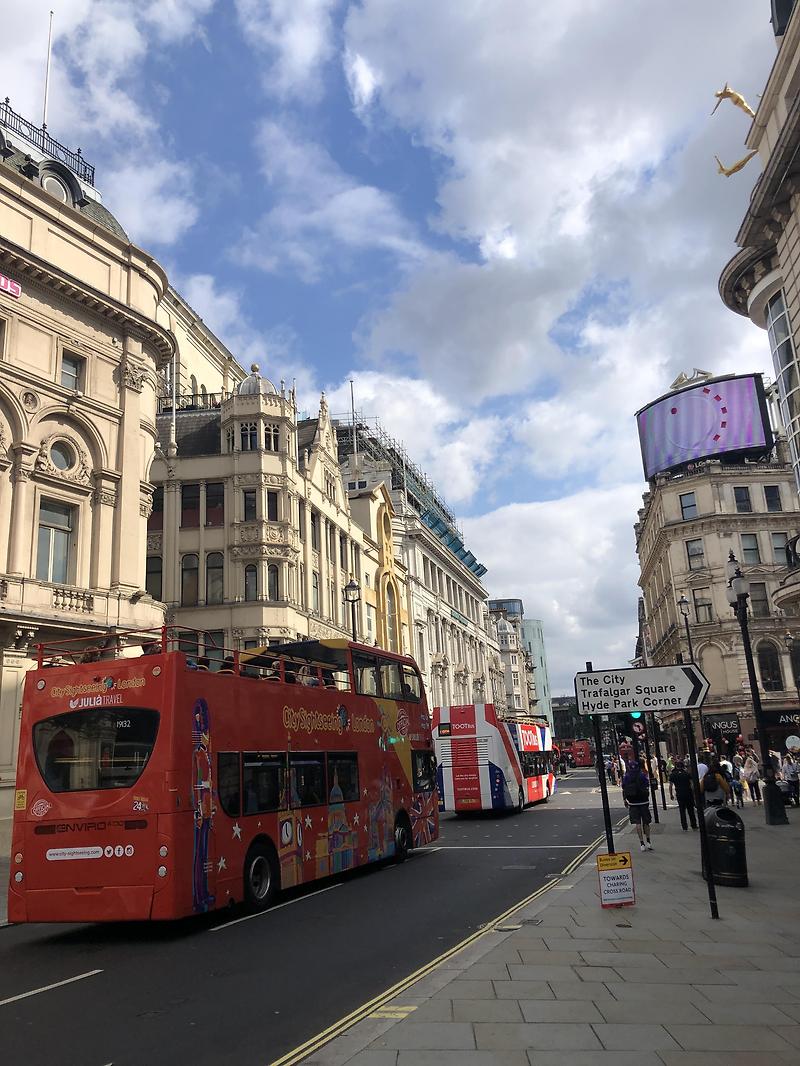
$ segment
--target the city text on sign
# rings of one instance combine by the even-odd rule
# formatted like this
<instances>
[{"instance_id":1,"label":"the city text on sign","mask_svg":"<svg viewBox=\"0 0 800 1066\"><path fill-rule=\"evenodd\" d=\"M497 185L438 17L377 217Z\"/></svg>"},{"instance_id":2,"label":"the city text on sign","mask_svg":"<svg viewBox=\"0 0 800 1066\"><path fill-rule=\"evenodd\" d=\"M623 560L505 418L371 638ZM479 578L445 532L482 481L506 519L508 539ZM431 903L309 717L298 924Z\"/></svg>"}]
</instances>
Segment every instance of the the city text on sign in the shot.
<instances>
[{"instance_id":1,"label":"the city text on sign","mask_svg":"<svg viewBox=\"0 0 800 1066\"><path fill-rule=\"evenodd\" d=\"M585 672L576 674L575 687L578 712L583 715L599 715L638 711L662 711L678 709L699 709L703 704L710 684L695 664L683 665Z\"/></svg>"},{"instance_id":2,"label":"the city text on sign","mask_svg":"<svg viewBox=\"0 0 800 1066\"><path fill-rule=\"evenodd\" d=\"M19 298L22 292L21 285L17 282L9 278L2 274L0 274L0 291L15 298Z\"/></svg>"},{"instance_id":3,"label":"the city text on sign","mask_svg":"<svg viewBox=\"0 0 800 1066\"><path fill-rule=\"evenodd\" d=\"M631 855L628 851L609 854L601 854L596 857L600 890L600 898L601 906L606 908L635 905L635 891Z\"/></svg>"}]
</instances>

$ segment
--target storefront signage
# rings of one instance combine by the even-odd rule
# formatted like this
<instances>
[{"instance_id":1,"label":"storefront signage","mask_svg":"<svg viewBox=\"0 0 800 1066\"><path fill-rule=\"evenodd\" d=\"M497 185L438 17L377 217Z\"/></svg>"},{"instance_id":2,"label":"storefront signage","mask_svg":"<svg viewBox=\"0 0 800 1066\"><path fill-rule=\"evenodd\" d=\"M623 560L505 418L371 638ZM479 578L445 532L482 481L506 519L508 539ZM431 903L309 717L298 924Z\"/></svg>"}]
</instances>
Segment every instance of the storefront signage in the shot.
<instances>
[{"instance_id":1,"label":"storefront signage","mask_svg":"<svg viewBox=\"0 0 800 1066\"><path fill-rule=\"evenodd\" d=\"M763 710L762 712L765 724L792 727L800 726L800 714L774 710Z\"/></svg>"},{"instance_id":2,"label":"storefront signage","mask_svg":"<svg viewBox=\"0 0 800 1066\"><path fill-rule=\"evenodd\" d=\"M0 273L0 291L12 297L17 298L21 296L22 289L20 284Z\"/></svg>"},{"instance_id":3,"label":"storefront signage","mask_svg":"<svg viewBox=\"0 0 800 1066\"><path fill-rule=\"evenodd\" d=\"M704 721L708 729L725 734L739 735L741 730L738 716L735 715L721 714L708 714L704 715Z\"/></svg>"}]
</instances>

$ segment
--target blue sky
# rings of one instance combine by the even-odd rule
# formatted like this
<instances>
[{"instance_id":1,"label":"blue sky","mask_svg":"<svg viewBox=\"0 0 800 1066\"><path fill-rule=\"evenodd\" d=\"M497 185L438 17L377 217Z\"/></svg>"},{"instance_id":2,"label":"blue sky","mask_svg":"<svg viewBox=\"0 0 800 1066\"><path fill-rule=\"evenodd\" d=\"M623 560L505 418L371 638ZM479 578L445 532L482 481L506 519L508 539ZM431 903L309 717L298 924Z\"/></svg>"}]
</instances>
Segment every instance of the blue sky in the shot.
<instances>
[{"instance_id":1,"label":"blue sky","mask_svg":"<svg viewBox=\"0 0 800 1066\"><path fill-rule=\"evenodd\" d=\"M766 337L722 307L715 288L757 174L757 160L730 181L716 175L715 152L728 163L743 155L748 119L726 104L711 118L715 90L727 80L755 103L774 55L767 0L680 0L664 6L641 0L440 0L139 0L35 0L4 13L3 93L25 116L39 118L48 9L57 12L49 130L97 165L97 186L134 240L157 256L182 294L245 365L256 359L269 377L297 378L301 406L313 411L324 387L334 411L347 409L351 375L363 414L379 416L435 480L462 520L469 546L488 567L489 594L523 597L529 614L544 618L554 693L564 691L583 660L623 666L634 652L638 574L632 530L643 487L632 411L665 390L680 370L698 366L720 373L769 369Z\"/></svg>"}]
</instances>

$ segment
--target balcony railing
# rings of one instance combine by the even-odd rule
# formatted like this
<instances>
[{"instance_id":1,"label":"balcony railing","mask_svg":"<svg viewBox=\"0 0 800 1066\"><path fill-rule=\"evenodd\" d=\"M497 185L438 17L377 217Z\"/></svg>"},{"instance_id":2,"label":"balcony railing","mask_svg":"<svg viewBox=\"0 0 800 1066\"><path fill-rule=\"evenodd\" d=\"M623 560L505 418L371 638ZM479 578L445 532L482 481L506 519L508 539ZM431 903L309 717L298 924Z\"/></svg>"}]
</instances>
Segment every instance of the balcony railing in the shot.
<instances>
[{"instance_id":1,"label":"balcony railing","mask_svg":"<svg viewBox=\"0 0 800 1066\"><path fill-rule=\"evenodd\" d=\"M7 96L5 101L0 104L0 124L10 131L19 135L38 148L46 155L62 163L75 173L78 177L89 185L94 186L95 167L83 159L80 148L74 151L69 149L56 140L47 132L45 127L39 127L19 115L11 107Z\"/></svg>"},{"instance_id":2,"label":"balcony railing","mask_svg":"<svg viewBox=\"0 0 800 1066\"><path fill-rule=\"evenodd\" d=\"M178 394L176 398L176 412L210 410L219 409L223 401L231 396L231 392L223 391L218 393L204 393L200 394L188 393ZM158 397L157 404L157 415L170 414L173 408L173 401L170 395Z\"/></svg>"}]
</instances>

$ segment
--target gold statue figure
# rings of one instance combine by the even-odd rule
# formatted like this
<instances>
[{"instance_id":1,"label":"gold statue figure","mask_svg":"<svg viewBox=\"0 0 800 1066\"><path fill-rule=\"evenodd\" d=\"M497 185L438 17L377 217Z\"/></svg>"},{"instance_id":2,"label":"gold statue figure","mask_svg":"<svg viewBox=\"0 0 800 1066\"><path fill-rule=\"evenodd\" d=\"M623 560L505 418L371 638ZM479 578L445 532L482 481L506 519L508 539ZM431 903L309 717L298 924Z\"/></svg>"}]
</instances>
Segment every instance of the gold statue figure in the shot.
<instances>
[{"instance_id":1,"label":"gold statue figure","mask_svg":"<svg viewBox=\"0 0 800 1066\"><path fill-rule=\"evenodd\" d=\"M743 169L747 164L757 153L757 151L751 151L745 156L730 167L725 167L717 155L714 157L718 165L718 173L722 174L728 177Z\"/></svg>"},{"instance_id":2,"label":"gold statue figure","mask_svg":"<svg viewBox=\"0 0 800 1066\"><path fill-rule=\"evenodd\" d=\"M724 88L714 93L717 98L717 102L711 113L713 115L723 100L728 99L737 107L751 117L755 117L755 113L741 94L730 88L726 81Z\"/></svg>"}]
</instances>

